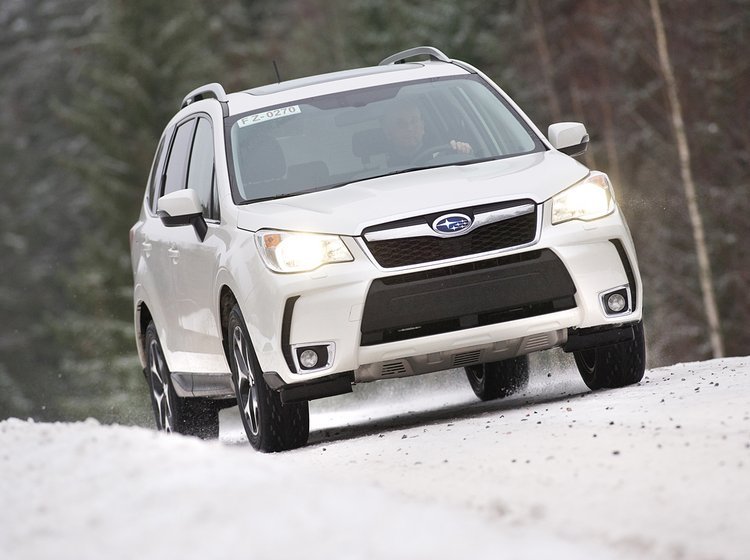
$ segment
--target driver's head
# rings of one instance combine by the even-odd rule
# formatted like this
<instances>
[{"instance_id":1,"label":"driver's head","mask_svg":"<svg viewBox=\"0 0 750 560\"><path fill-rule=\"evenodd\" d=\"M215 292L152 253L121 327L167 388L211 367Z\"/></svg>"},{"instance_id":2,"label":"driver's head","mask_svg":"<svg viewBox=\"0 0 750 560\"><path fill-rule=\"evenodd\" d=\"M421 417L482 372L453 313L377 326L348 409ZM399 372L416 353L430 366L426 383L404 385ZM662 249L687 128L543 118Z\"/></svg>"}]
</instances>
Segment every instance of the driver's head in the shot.
<instances>
[{"instance_id":1,"label":"driver's head","mask_svg":"<svg viewBox=\"0 0 750 560\"><path fill-rule=\"evenodd\" d=\"M415 102L410 100L395 100L389 106L385 115L383 128L386 138L394 151L403 151L411 153L421 149L424 133L424 125L421 113Z\"/></svg>"}]
</instances>

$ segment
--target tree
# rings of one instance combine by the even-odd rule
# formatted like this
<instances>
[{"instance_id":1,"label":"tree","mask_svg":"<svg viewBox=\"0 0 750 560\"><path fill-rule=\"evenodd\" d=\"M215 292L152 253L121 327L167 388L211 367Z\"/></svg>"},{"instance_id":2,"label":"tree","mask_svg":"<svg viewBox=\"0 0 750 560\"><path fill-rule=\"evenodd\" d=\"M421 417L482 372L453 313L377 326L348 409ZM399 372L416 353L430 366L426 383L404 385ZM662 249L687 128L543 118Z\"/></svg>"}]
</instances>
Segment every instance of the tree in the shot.
<instances>
[{"instance_id":1,"label":"tree","mask_svg":"<svg viewBox=\"0 0 750 560\"><path fill-rule=\"evenodd\" d=\"M665 81L671 113L671 121L677 145L682 180L685 191L698 261L700 282L713 355L716 358L724 356L724 346L720 328L718 308L715 299L712 276L702 217L699 211L696 188L691 167L691 158L684 123L678 88L668 50L665 30L660 7L659 0L649 0L655 31L661 71Z\"/></svg>"},{"instance_id":2,"label":"tree","mask_svg":"<svg viewBox=\"0 0 750 560\"><path fill-rule=\"evenodd\" d=\"M127 410L136 403L146 403L145 388L136 357L132 320L132 277L128 244L128 231L137 218L148 173L159 136L186 93L200 84L221 80L223 62L209 46L211 42L211 18L198 1L182 2L179 7L154 0L109 0L98 10L99 29L83 47L88 63L69 102L58 99L58 111L78 140L70 145L67 164L82 182L84 203L82 216L93 235L84 235L76 254L76 266L67 280L71 298L77 303L58 323L58 333L66 349L62 354L61 374L65 380L67 413L74 417L92 413L104 418L127 417ZM92 391L99 393L97 399L79 397Z\"/></svg>"},{"instance_id":3,"label":"tree","mask_svg":"<svg viewBox=\"0 0 750 560\"><path fill-rule=\"evenodd\" d=\"M67 98L71 96L71 82L80 70L81 60L66 45L74 45L91 31L93 26L89 0L73 0L63 3L51 0L0 3L0 125L0 180L3 195L0 199L0 249L2 253L2 271L0 283L0 418L8 415L59 418L56 396L65 387L57 374L58 352L49 320L63 314L69 305L62 272L72 264L71 253L84 230L76 219L81 207L76 180L59 168L67 135L51 106L51 97Z\"/></svg>"},{"instance_id":4,"label":"tree","mask_svg":"<svg viewBox=\"0 0 750 560\"><path fill-rule=\"evenodd\" d=\"M133 402L148 403L135 358L127 232L135 219L158 136L188 90L214 80L232 92L276 81L272 61L277 60L283 79L371 64L398 50L429 43L480 68L508 92L542 129L555 120L582 120L592 136L585 162L609 173L635 239L642 274L650 366L704 358L714 353L706 335L705 281L696 263L696 236L685 211L688 202L669 93L655 35L651 0L628 3L563 0L482 2L366 0L186 0L178 5L148 0L27 0L0 3L0 185L0 248L4 253L0 290L0 414L66 419L92 415L105 419L135 420L123 413ZM750 58L738 55L750 47L750 0L658 0L676 90L691 175L707 254L711 256L713 292L727 355L749 353L750 253L745 239L750 228L750 198L747 194L750 159ZM550 57L543 66L538 53Z\"/></svg>"}]
</instances>

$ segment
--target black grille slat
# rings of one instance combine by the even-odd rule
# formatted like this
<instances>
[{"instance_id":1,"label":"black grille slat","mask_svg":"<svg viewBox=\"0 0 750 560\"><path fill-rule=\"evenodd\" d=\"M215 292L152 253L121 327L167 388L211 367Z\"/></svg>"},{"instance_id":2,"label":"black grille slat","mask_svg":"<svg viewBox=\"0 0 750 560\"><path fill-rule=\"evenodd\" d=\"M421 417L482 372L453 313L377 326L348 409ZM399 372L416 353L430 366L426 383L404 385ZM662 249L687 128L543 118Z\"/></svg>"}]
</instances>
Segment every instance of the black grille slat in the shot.
<instances>
[{"instance_id":1,"label":"black grille slat","mask_svg":"<svg viewBox=\"0 0 750 560\"><path fill-rule=\"evenodd\" d=\"M393 268L443 260L482 253L519 246L533 242L536 236L537 220L536 208L534 212L480 227L463 236L444 238L424 236L374 241L366 241L368 248L379 265L385 268Z\"/></svg>"}]
</instances>

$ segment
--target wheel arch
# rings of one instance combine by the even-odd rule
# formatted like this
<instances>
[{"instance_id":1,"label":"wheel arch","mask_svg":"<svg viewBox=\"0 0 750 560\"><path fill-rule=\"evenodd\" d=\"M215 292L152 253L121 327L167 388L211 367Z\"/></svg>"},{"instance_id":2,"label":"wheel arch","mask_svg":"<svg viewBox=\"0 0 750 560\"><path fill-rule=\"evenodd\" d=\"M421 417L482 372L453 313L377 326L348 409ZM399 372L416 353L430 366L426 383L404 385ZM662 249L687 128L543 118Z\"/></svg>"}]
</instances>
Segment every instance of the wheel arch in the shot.
<instances>
[{"instance_id":1,"label":"wheel arch","mask_svg":"<svg viewBox=\"0 0 750 560\"><path fill-rule=\"evenodd\" d=\"M219 312L221 332L222 345L227 362L228 364L230 359L229 352L229 344L227 336L229 316L235 304L237 304L237 299L234 293L230 287L226 285L223 285L220 290L219 301Z\"/></svg>"},{"instance_id":2,"label":"wheel arch","mask_svg":"<svg viewBox=\"0 0 750 560\"><path fill-rule=\"evenodd\" d=\"M136 329L136 341L138 353L143 367L146 367L146 348L145 346L146 330L149 324L153 319L152 313L145 302L141 301L136 307L136 315L135 319Z\"/></svg>"}]
</instances>

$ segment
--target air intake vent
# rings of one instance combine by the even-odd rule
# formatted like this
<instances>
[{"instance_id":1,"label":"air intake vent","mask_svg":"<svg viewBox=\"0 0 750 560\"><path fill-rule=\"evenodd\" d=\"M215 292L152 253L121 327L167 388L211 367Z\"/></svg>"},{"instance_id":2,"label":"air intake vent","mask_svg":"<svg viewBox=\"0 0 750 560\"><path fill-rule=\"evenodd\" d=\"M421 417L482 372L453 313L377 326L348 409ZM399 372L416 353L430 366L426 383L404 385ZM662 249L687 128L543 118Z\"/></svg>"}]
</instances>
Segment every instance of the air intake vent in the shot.
<instances>
[{"instance_id":1,"label":"air intake vent","mask_svg":"<svg viewBox=\"0 0 750 560\"><path fill-rule=\"evenodd\" d=\"M547 333L542 333L544 334L534 335L527 338L524 345L526 351L531 352L538 350L545 349L550 346L550 341Z\"/></svg>"},{"instance_id":2,"label":"air intake vent","mask_svg":"<svg viewBox=\"0 0 750 560\"><path fill-rule=\"evenodd\" d=\"M385 376L405 374L406 372L406 368L402 360L397 362L385 363L382 367L381 375Z\"/></svg>"},{"instance_id":3,"label":"air intake vent","mask_svg":"<svg viewBox=\"0 0 750 560\"><path fill-rule=\"evenodd\" d=\"M456 367L465 367L463 366L474 364L479 362L481 350L474 351L458 354L453 357L453 366Z\"/></svg>"}]
</instances>

